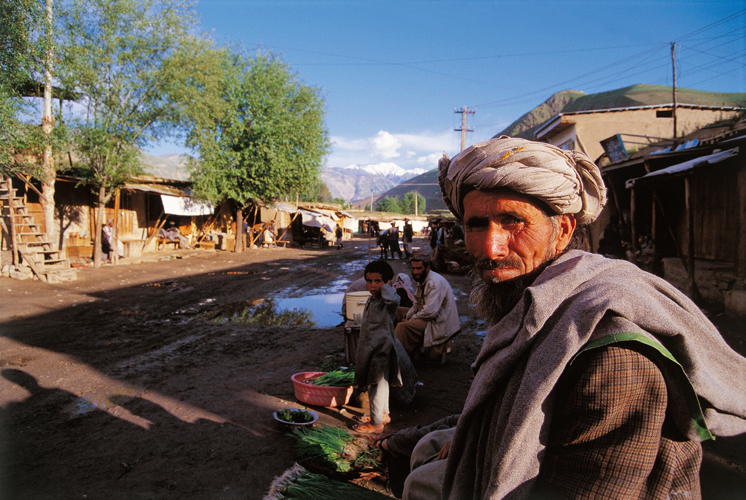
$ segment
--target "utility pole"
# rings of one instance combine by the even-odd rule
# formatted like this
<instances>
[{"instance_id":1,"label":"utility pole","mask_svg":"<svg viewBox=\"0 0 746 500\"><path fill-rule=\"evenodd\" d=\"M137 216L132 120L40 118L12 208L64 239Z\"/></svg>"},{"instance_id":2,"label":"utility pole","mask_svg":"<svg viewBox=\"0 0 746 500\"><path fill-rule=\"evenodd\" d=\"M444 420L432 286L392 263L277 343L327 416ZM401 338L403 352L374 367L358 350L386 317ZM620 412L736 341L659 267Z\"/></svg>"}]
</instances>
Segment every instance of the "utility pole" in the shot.
<instances>
[{"instance_id":1,"label":"utility pole","mask_svg":"<svg viewBox=\"0 0 746 500\"><path fill-rule=\"evenodd\" d=\"M454 112L457 113L461 113L462 117L461 123L461 128L456 128L453 130L461 132L461 150L463 151L465 148L466 136L466 132L473 132L475 128L466 128L466 118L467 114L475 114L475 108L468 108L464 106L460 109L455 109Z\"/></svg>"},{"instance_id":2,"label":"utility pole","mask_svg":"<svg viewBox=\"0 0 746 500\"><path fill-rule=\"evenodd\" d=\"M676 139L677 137L677 109L676 86L677 84L676 73L675 52L676 42L671 42L671 52L673 72L673 108L672 112L673 122L673 138Z\"/></svg>"}]
</instances>

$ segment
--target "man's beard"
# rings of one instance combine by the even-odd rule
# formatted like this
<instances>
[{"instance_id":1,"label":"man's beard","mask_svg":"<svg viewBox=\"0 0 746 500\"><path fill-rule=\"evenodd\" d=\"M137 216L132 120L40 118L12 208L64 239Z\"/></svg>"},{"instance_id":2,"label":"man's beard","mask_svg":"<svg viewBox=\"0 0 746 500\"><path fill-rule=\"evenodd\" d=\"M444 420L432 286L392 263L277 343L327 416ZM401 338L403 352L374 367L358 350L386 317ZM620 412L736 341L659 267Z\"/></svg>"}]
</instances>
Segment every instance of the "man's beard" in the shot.
<instances>
[{"instance_id":1,"label":"man's beard","mask_svg":"<svg viewBox=\"0 0 746 500\"><path fill-rule=\"evenodd\" d=\"M525 291L554 259L549 259L531 272L503 281L486 282L482 279L480 270L501 267L514 267L508 263L502 266L499 262L477 262L470 270L467 276L471 279L472 288L469 299L469 305L474 308L478 316L486 320L489 326L497 323L509 312L515 307Z\"/></svg>"}]
</instances>

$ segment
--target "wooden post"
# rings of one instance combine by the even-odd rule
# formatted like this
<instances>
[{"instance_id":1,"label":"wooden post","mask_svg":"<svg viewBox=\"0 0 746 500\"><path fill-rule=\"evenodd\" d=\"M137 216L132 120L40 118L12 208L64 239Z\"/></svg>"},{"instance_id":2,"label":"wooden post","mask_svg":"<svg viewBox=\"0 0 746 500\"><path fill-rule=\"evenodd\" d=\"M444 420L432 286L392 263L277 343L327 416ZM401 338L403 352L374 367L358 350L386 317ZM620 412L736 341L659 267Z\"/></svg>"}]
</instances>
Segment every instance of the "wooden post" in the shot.
<instances>
[{"instance_id":1,"label":"wooden post","mask_svg":"<svg viewBox=\"0 0 746 500\"><path fill-rule=\"evenodd\" d=\"M695 250L694 239L694 216L692 192L690 183L691 175L685 178L685 191L687 220L688 238L687 253L688 263L687 270L690 280L690 297L695 303L700 301L699 293L696 285L695 274L695 259L694 254Z\"/></svg>"},{"instance_id":2,"label":"wooden post","mask_svg":"<svg viewBox=\"0 0 746 500\"><path fill-rule=\"evenodd\" d=\"M112 230L112 242L114 255L113 257L113 261L116 265L118 263L119 233L119 226L120 198L120 189L117 188L115 192L114 217L114 224Z\"/></svg>"},{"instance_id":3,"label":"wooden post","mask_svg":"<svg viewBox=\"0 0 746 500\"><path fill-rule=\"evenodd\" d=\"M243 217L242 213L243 207L239 206L236 210L235 219L236 223L235 246L234 253L242 253L243 249L243 237L244 233L243 226Z\"/></svg>"},{"instance_id":4,"label":"wooden post","mask_svg":"<svg viewBox=\"0 0 746 500\"><path fill-rule=\"evenodd\" d=\"M296 212L292 218L291 219L290 224L286 227L284 232L278 237L276 241L279 242L282 240L287 233L290 228L291 228L294 221L300 213L301 212Z\"/></svg>"},{"instance_id":5,"label":"wooden post","mask_svg":"<svg viewBox=\"0 0 746 500\"><path fill-rule=\"evenodd\" d=\"M634 187L630 191L630 240L632 254L636 256L637 248L637 241L636 218L636 191Z\"/></svg>"},{"instance_id":6,"label":"wooden post","mask_svg":"<svg viewBox=\"0 0 746 500\"><path fill-rule=\"evenodd\" d=\"M158 232L163 226L167 220L167 216L164 218L165 212L165 208L156 220L153 232L149 236L143 244L142 251L144 251L151 241L156 237ZM161 217L164 219L161 221Z\"/></svg>"},{"instance_id":7,"label":"wooden post","mask_svg":"<svg viewBox=\"0 0 746 500\"><path fill-rule=\"evenodd\" d=\"M10 239L12 254L12 263L14 266L18 264L18 258L16 245L15 228L15 219L13 203L14 203L14 193L12 185L12 179L9 175L7 178L7 188L9 195L9 225L8 232Z\"/></svg>"}]
</instances>

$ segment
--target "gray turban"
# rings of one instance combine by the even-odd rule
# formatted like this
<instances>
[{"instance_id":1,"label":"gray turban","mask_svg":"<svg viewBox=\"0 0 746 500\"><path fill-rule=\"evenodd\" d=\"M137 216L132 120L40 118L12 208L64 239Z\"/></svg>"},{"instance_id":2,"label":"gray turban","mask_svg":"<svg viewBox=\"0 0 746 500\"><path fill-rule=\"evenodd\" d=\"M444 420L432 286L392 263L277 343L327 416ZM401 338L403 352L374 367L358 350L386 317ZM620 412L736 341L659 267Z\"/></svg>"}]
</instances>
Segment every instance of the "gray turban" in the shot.
<instances>
[{"instance_id":1,"label":"gray turban","mask_svg":"<svg viewBox=\"0 0 746 500\"><path fill-rule=\"evenodd\" d=\"M445 203L454 215L463 221L463 198L470 189L485 190L496 188L506 188L522 194L534 197L544 202L557 214L574 214L579 225L592 222L598 217L606 202L606 189L597 166L583 152L563 150L550 144L503 136L470 146L451 159L444 155L440 162L438 179Z\"/></svg>"}]
</instances>

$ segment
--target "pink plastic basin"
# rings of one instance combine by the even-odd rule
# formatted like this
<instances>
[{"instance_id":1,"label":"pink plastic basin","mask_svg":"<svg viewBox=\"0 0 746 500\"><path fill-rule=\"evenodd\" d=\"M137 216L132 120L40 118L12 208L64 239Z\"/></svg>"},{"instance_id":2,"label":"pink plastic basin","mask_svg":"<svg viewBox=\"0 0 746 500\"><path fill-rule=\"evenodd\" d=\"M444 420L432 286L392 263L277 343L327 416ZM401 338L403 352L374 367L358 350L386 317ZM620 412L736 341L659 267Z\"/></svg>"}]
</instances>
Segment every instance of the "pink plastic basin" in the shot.
<instances>
[{"instance_id":1,"label":"pink plastic basin","mask_svg":"<svg viewBox=\"0 0 746 500\"><path fill-rule=\"evenodd\" d=\"M325 374L327 372L302 372L294 374L291 378L294 385L295 395L298 400L306 404L318 406L331 407L344 405L348 403L353 392L353 386L343 387L338 387L320 386L309 384L303 381L315 378Z\"/></svg>"}]
</instances>

